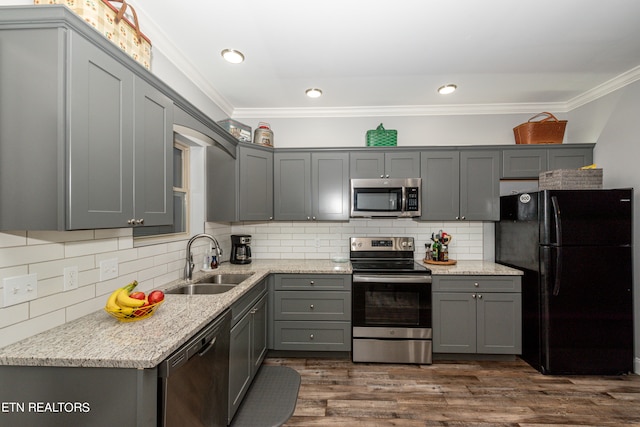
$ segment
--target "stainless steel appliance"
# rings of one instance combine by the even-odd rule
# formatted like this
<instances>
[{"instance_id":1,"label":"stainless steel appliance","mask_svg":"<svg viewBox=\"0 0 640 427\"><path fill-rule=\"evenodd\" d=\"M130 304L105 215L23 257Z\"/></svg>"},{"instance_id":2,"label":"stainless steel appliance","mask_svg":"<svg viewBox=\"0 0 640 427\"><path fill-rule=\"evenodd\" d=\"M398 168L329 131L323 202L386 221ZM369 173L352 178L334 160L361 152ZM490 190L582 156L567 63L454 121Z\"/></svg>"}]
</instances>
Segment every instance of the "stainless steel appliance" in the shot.
<instances>
[{"instance_id":1,"label":"stainless steel appliance","mask_svg":"<svg viewBox=\"0 0 640 427\"><path fill-rule=\"evenodd\" d=\"M632 222L632 189L617 190L548 190L500 197L500 222L496 224L496 261L522 270L523 346L522 358L544 374L615 374L633 371Z\"/></svg>"},{"instance_id":2,"label":"stainless steel appliance","mask_svg":"<svg viewBox=\"0 0 640 427\"><path fill-rule=\"evenodd\" d=\"M351 217L421 217L421 178L411 178L409 179L351 179Z\"/></svg>"},{"instance_id":3,"label":"stainless steel appliance","mask_svg":"<svg viewBox=\"0 0 640 427\"><path fill-rule=\"evenodd\" d=\"M431 287L432 279L430 270L414 261L414 239L410 237L352 237L350 241L350 258L353 270L352 283L352 358L354 362L408 363L423 364L430 364L432 360L432 306Z\"/></svg>"},{"instance_id":4,"label":"stainless steel appliance","mask_svg":"<svg viewBox=\"0 0 640 427\"><path fill-rule=\"evenodd\" d=\"M231 235L232 248L231 253L230 262L233 264L247 264L251 263L251 250L250 246L251 240L251 235Z\"/></svg>"},{"instance_id":5,"label":"stainless steel appliance","mask_svg":"<svg viewBox=\"0 0 640 427\"><path fill-rule=\"evenodd\" d=\"M229 381L229 356L231 311L226 311L177 350L159 366L159 425L164 427L173 426L190 426L227 427L227 408Z\"/></svg>"}]
</instances>

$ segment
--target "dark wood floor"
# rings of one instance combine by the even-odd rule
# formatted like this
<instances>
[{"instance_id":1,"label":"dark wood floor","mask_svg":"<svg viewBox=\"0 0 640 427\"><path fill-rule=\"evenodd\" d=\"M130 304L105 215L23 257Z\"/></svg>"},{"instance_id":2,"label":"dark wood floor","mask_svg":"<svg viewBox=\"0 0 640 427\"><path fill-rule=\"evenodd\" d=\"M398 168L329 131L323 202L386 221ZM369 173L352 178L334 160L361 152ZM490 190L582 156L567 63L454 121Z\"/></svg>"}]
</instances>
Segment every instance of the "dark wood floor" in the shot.
<instances>
[{"instance_id":1,"label":"dark wood floor","mask_svg":"<svg viewBox=\"0 0 640 427\"><path fill-rule=\"evenodd\" d=\"M295 413L284 426L375 427L400 426L508 426L512 427L571 426L640 426L640 375L613 376L544 376L521 360L493 362L488 361L436 362L432 365L355 364L347 359L270 358L265 359L265 364L290 366L301 374L302 380Z\"/></svg>"}]
</instances>

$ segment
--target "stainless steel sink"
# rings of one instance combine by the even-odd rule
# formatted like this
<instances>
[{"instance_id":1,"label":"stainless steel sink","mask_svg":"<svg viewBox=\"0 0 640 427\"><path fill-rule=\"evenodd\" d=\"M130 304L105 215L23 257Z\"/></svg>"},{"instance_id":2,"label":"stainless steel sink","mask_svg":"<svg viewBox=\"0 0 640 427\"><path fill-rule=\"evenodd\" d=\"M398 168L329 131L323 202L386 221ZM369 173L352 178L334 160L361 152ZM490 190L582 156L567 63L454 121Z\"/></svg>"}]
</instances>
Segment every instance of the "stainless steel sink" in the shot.
<instances>
[{"instance_id":1,"label":"stainless steel sink","mask_svg":"<svg viewBox=\"0 0 640 427\"><path fill-rule=\"evenodd\" d=\"M218 274L201 279L195 283L182 285L166 292L169 294L183 294L187 295L208 294L219 294L224 293L232 289L239 284L250 277L253 274Z\"/></svg>"},{"instance_id":2,"label":"stainless steel sink","mask_svg":"<svg viewBox=\"0 0 640 427\"><path fill-rule=\"evenodd\" d=\"M204 283L199 283L195 284L185 284L173 289L166 292L168 294L183 294L187 295L210 294L219 294L224 293L234 288L237 284L226 284Z\"/></svg>"},{"instance_id":3,"label":"stainless steel sink","mask_svg":"<svg viewBox=\"0 0 640 427\"><path fill-rule=\"evenodd\" d=\"M197 284L221 284L236 285L251 277L252 274L218 274L204 278L195 282Z\"/></svg>"}]
</instances>

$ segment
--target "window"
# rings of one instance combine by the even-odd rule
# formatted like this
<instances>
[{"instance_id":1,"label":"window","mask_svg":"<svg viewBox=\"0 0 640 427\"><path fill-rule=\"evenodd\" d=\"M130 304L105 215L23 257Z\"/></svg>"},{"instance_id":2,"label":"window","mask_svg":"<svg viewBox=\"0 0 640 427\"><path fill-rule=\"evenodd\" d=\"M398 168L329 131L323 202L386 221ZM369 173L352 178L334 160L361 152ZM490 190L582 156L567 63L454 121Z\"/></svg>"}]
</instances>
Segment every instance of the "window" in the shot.
<instances>
[{"instance_id":1,"label":"window","mask_svg":"<svg viewBox=\"0 0 640 427\"><path fill-rule=\"evenodd\" d=\"M174 220L173 225L141 227L137 227L133 229L133 234L134 238L185 238L189 232L189 174L190 168L189 166L190 150L188 146L178 141L174 140L173 157L173 196Z\"/></svg>"}]
</instances>

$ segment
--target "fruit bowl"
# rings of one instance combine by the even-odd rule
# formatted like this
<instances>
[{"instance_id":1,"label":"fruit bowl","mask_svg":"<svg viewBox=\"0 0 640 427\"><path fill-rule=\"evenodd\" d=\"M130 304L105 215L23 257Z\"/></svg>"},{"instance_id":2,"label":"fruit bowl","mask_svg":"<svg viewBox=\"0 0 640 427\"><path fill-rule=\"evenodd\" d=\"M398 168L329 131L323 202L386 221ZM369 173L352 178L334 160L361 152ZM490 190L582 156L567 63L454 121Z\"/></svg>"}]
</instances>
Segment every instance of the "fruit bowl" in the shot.
<instances>
[{"instance_id":1,"label":"fruit bowl","mask_svg":"<svg viewBox=\"0 0 640 427\"><path fill-rule=\"evenodd\" d=\"M137 308L127 309L110 310L105 307L105 311L118 320L122 322L132 322L140 320L145 319L152 316L157 309L164 301L163 300L156 303Z\"/></svg>"}]
</instances>

